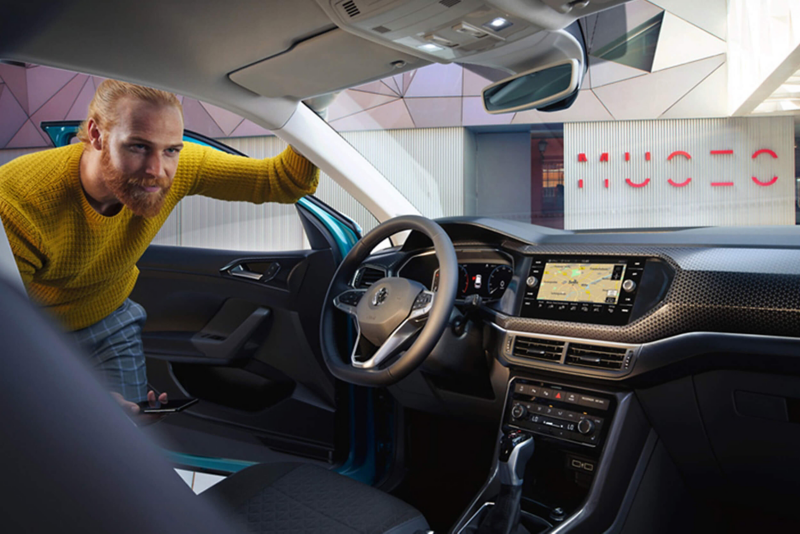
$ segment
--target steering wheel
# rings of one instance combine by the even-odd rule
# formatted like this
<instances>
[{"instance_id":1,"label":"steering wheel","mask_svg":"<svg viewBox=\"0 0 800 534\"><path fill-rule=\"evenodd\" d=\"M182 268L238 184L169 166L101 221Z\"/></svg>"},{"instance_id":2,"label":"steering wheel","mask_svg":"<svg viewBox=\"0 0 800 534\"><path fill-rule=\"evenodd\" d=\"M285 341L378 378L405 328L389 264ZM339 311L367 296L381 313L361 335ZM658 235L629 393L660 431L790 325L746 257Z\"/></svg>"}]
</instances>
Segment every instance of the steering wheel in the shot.
<instances>
[{"instance_id":1,"label":"steering wheel","mask_svg":"<svg viewBox=\"0 0 800 534\"><path fill-rule=\"evenodd\" d=\"M448 323L457 293L458 265L456 254L450 238L438 224L421 216L401 216L384 222L361 239L346 256L334 275L327 292L322 310L320 330L322 354L325 363L332 374L343 381L363 386L384 386L391 385L406 377L420 365L438 342ZM439 264L439 280L436 294L418 282L400 277L385 277L372 284L368 289L354 289L350 284L358 268L374 247L392 235L407 230L421 232L432 240L435 254ZM345 360L340 353L335 326L335 314L346 313L356 321L356 339L351 354ZM370 354L357 354L360 346L369 350Z\"/></svg>"}]
</instances>

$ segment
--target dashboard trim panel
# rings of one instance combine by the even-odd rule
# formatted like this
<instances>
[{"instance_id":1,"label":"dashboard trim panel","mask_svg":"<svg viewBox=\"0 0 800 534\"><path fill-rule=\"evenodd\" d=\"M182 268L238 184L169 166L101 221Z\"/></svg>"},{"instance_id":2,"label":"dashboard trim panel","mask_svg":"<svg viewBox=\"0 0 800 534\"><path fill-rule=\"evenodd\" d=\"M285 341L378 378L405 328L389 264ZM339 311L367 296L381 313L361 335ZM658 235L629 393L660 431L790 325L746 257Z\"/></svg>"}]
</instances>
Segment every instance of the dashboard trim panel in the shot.
<instances>
[{"instance_id":1,"label":"dashboard trim panel","mask_svg":"<svg viewBox=\"0 0 800 534\"><path fill-rule=\"evenodd\" d=\"M603 341L598 340L511 330L506 329L493 322L492 327L499 331L502 336L498 356L503 363L521 367L551 371L560 373L580 376L604 378L623 378L632 372L641 349L643 345ZM568 343L575 343L625 349L633 352L629 366L619 371L596 369L580 366L571 366L564 363L565 356L563 353L561 360L551 362L514 356L512 352L514 340L517 336L522 337L561 341L565 343L565 353Z\"/></svg>"}]
</instances>

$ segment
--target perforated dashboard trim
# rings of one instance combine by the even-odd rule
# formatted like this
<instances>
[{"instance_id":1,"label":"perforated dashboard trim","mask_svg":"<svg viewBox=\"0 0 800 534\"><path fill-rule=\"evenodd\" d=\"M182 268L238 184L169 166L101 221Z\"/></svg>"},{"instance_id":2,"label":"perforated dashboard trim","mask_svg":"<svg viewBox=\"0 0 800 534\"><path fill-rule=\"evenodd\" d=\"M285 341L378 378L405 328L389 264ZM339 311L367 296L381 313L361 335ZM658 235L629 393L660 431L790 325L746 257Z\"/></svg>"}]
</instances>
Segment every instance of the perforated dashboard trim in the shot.
<instances>
[{"instance_id":1,"label":"perforated dashboard trim","mask_svg":"<svg viewBox=\"0 0 800 534\"><path fill-rule=\"evenodd\" d=\"M576 337L624 343L645 343L688 332L712 332L754 334L800 337L800 250L786 249L631 246L599 245L521 245L507 240L502 247L526 255L611 255L661 258L675 268L675 278L662 302L640 318L625 326L610 326L524 318L498 313L494 321L504 329L524 332Z\"/></svg>"}]
</instances>

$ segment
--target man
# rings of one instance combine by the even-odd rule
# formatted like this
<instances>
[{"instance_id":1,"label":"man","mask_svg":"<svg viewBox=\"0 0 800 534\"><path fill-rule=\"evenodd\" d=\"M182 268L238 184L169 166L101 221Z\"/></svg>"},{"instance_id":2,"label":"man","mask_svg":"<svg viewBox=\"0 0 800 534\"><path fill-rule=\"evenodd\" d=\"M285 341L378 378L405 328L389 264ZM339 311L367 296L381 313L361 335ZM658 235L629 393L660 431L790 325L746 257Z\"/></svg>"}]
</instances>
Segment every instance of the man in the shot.
<instances>
[{"instance_id":1,"label":"man","mask_svg":"<svg viewBox=\"0 0 800 534\"><path fill-rule=\"evenodd\" d=\"M110 391L125 408L138 414L137 402L156 400L154 392L148 392L141 333L146 317L145 309L128 298L139 275L136 263L176 205L186 195L201 195L224 200L292 203L316 190L320 171L290 147L275 158L256 160L225 154L210 148L182 141L183 121L182 106L174 94L108 79L99 86L78 135L80 143L20 157L0 168L0 213L19 269L30 297L55 316L87 351ZM158 400L166 401L165 393Z\"/></svg>"}]
</instances>

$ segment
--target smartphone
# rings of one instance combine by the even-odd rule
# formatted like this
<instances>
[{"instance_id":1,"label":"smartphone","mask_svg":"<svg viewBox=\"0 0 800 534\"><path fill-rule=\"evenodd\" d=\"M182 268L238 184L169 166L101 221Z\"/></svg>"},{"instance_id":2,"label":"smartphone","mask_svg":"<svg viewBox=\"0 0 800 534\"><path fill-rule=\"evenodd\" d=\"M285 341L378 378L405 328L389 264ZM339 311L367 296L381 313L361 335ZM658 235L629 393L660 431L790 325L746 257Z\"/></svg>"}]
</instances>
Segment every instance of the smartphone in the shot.
<instances>
[{"instance_id":1,"label":"smartphone","mask_svg":"<svg viewBox=\"0 0 800 534\"><path fill-rule=\"evenodd\" d=\"M189 399L184 399L170 400L166 403L163 404L157 401L151 406L148 401L143 401L138 403L140 409L140 413L147 414L163 414L179 412L197 403L199 399L193 398Z\"/></svg>"}]
</instances>

